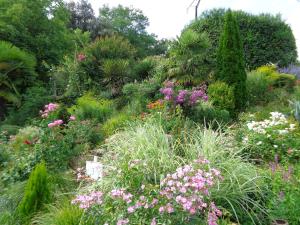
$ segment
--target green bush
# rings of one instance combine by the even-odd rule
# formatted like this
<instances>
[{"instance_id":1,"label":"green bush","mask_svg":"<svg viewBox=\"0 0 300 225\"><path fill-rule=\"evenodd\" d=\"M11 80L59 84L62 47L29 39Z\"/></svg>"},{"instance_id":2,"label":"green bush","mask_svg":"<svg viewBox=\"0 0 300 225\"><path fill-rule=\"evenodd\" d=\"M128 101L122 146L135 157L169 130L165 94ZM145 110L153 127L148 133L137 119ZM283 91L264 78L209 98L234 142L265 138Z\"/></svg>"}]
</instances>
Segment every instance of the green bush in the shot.
<instances>
[{"instance_id":1,"label":"green bush","mask_svg":"<svg viewBox=\"0 0 300 225\"><path fill-rule=\"evenodd\" d=\"M247 68L251 70L255 69L270 62L277 63L281 67L287 66L297 61L297 51L295 39L291 27L282 19L280 15L275 15L265 14L255 15L241 11L234 11L237 20L244 46L245 63ZM213 9L203 13L198 20L194 21L187 29L192 29L199 33L206 32L207 33L212 44L208 53L208 57L216 58L217 49L219 45L220 38L227 10L223 9ZM217 65L214 60L214 65Z\"/></svg>"},{"instance_id":2,"label":"green bush","mask_svg":"<svg viewBox=\"0 0 300 225\"><path fill-rule=\"evenodd\" d=\"M211 59L208 52L211 44L207 35L206 32L198 33L190 29L186 29L181 35L173 44L169 51L170 59L169 71L168 72L170 80L174 78L179 82L184 85L195 85L206 80L212 69L211 64Z\"/></svg>"},{"instance_id":3,"label":"green bush","mask_svg":"<svg viewBox=\"0 0 300 225\"><path fill-rule=\"evenodd\" d=\"M265 65L258 68L257 67L257 71L265 75L272 85L276 88L286 88L289 90L290 90L295 86L296 80L297 79L295 75L289 74L280 73L277 71L277 67L274 65Z\"/></svg>"},{"instance_id":4,"label":"green bush","mask_svg":"<svg viewBox=\"0 0 300 225\"><path fill-rule=\"evenodd\" d=\"M97 39L91 44L84 49L84 59L80 62L80 66L82 69L91 80L95 88L99 89L99 86L105 88L110 88L112 92L120 90L124 84L125 80L131 79L131 68L133 64L135 53L134 47L130 44L128 40L120 36L108 36ZM112 93L115 94L120 94L118 93Z\"/></svg>"},{"instance_id":5,"label":"green bush","mask_svg":"<svg viewBox=\"0 0 300 225\"><path fill-rule=\"evenodd\" d=\"M120 112L114 116L113 116L103 123L102 128L102 132L103 132L106 137L107 135L107 137L111 135L119 128L123 127L125 124L130 118L130 116L125 113Z\"/></svg>"},{"instance_id":6,"label":"green bush","mask_svg":"<svg viewBox=\"0 0 300 225\"><path fill-rule=\"evenodd\" d=\"M226 83L217 81L217 82L214 83L209 85L208 90L208 95L209 99L216 108L220 109L224 109L230 112L232 112L233 111L235 107L235 103L234 96L233 88L227 85Z\"/></svg>"},{"instance_id":7,"label":"green bush","mask_svg":"<svg viewBox=\"0 0 300 225\"><path fill-rule=\"evenodd\" d=\"M34 87L29 87L26 91L22 96L22 102L19 108L13 107L8 110L8 114L4 122L4 123L13 125L12 124L21 126L23 125L31 119L39 115L39 111L46 103L50 102L51 98L49 90L41 86L32 86ZM38 85L38 83L35 84Z\"/></svg>"},{"instance_id":8,"label":"green bush","mask_svg":"<svg viewBox=\"0 0 300 225\"><path fill-rule=\"evenodd\" d=\"M35 166L35 168L30 175L30 176L25 188L25 193L23 198L19 206L18 207L18 212L21 217L22 218L26 220L27 219L34 213L40 210L44 207L44 204L49 202L50 198L50 193L48 181L48 177L46 169L45 163L41 163Z\"/></svg>"},{"instance_id":9,"label":"green bush","mask_svg":"<svg viewBox=\"0 0 300 225\"><path fill-rule=\"evenodd\" d=\"M227 110L223 109L219 109L214 107L209 103L201 103L196 106L188 115L193 121L203 124L207 125L211 125L214 128L218 128L220 123L226 124L227 123L231 121L231 117L229 112Z\"/></svg>"},{"instance_id":10,"label":"green bush","mask_svg":"<svg viewBox=\"0 0 300 225\"><path fill-rule=\"evenodd\" d=\"M37 76L35 72L36 61L35 57L28 53L22 50L8 42L0 41L0 72L1 76L0 85L0 98L3 98L6 102L13 103L18 106L22 105L21 104L21 96L29 86L33 84Z\"/></svg>"},{"instance_id":11,"label":"green bush","mask_svg":"<svg viewBox=\"0 0 300 225\"><path fill-rule=\"evenodd\" d=\"M148 57L137 63L133 68L133 75L135 79L140 80L144 80L150 77L154 71L154 70L158 63L156 59L152 57L153 58Z\"/></svg>"},{"instance_id":12,"label":"green bush","mask_svg":"<svg viewBox=\"0 0 300 225\"><path fill-rule=\"evenodd\" d=\"M237 25L237 21L235 17L231 11L227 11L225 18L225 22L222 35L221 36L220 42L217 54L217 64L216 79L223 81L234 88L234 92L235 108L236 111L243 110L245 107L247 99L246 82L247 77L244 65L244 57L240 35L239 31L239 27Z\"/></svg>"},{"instance_id":13,"label":"green bush","mask_svg":"<svg viewBox=\"0 0 300 225\"><path fill-rule=\"evenodd\" d=\"M98 99L91 94L92 93L88 93L77 99L76 103L77 104L68 109L69 113L76 116L78 119L82 120L91 119L95 119L100 122L102 122L109 118L113 111L114 111L113 106L113 102L110 100L102 99Z\"/></svg>"},{"instance_id":14,"label":"green bush","mask_svg":"<svg viewBox=\"0 0 300 225\"><path fill-rule=\"evenodd\" d=\"M252 105L253 105L270 101L270 88L272 83L267 77L264 73L257 71L252 71L247 74L247 82L248 100L251 106Z\"/></svg>"}]
</instances>

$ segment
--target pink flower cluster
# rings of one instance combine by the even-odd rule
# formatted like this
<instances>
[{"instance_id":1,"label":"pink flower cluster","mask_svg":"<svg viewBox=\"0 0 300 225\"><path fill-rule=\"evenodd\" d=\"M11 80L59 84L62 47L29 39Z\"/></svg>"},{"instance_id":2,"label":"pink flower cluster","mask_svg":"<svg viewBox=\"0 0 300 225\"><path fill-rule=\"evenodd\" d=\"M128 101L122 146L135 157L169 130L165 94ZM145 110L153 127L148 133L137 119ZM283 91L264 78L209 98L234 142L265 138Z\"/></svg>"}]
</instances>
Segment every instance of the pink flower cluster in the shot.
<instances>
[{"instance_id":1,"label":"pink flower cluster","mask_svg":"<svg viewBox=\"0 0 300 225\"><path fill-rule=\"evenodd\" d=\"M86 195L77 195L75 199L73 201L72 199L72 204L79 204L79 207L83 209L87 209L94 205L101 205L103 202L103 198L102 200L103 194L102 192L91 192L90 194Z\"/></svg>"},{"instance_id":2,"label":"pink flower cluster","mask_svg":"<svg viewBox=\"0 0 300 225\"><path fill-rule=\"evenodd\" d=\"M56 110L59 106L58 104L54 103L50 103L44 106L44 110L42 111L41 109L40 113L42 118L46 118L50 115L48 114Z\"/></svg>"},{"instance_id":3,"label":"pink flower cluster","mask_svg":"<svg viewBox=\"0 0 300 225\"><path fill-rule=\"evenodd\" d=\"M111 196L114 200L115 199L121 198L122 199L128 204L132 202L133 195L131 193L125 192L127 191L123 188L119 189L115 189L111 191Z\"/></svg>"},{"instance_id":4,"label":"pink flower cluster","mask_svg":"<svg viewBox=\"0 0 300 225\"><path fill-rule=\"evenodd\" d=\"M173 102L176 105L188 105L192 106L196 104L199 100L206 101L208 100L208 97L206 93L206 85L194 88L191 91L187 90L179 90L177 94L176 93L173 88L175 84L169 81L165 83L165 87L159 90L165 96L165 100Z\"/></svg>"},{"instance_id":5,"label":"pink flower cluster","mask_svg":"<svg viewBox=\"0 0 300 225\"><path fill-rule=\"evenodd\" d=\"M86 57L83 53L79 53L77 56L77 60L80 62L84 61L86 58Z\"/></svg>"},{"instance_id":6,"label":"pink flower cluster","mask_svg":"<svg viewBox=\"0 0 300 225\"><path fill-rule=\"evenodd\" d=\"M155 196L133 195L124 188L116 189L112 190L109 194L112 200L121 200L123 206L125 205L128 217L140 209L150 210L151 209L157 210L157 213L161 215L185 212L187 220L194 215L205 216L207 219L208 225L217 225L217 220L222 214L221 210L217 208L214 202L209 201L209 189L215 185L217 181L223 179L218 169L208 167L209 161L201 158L190 165L186 165L177 169L175 173L167 175L165 179L161 181L161 186L160 191ZM95 204L102 204L102 192L93 192L89 195L81 195L71 202L74 204L79 203L81 208L87 209L88 208ZM129 224L129 218L123 218L118 220L117 224ZM151 225L157 225L156 218L152 218ZM143 184L140 189L144 191L145 187Z\"/></svg>"},{"instance_id":7,"label":"pink flower cluster","mask_svg":"<svg viewBox=\"0 0 300 225\"><path fill-rule=\"evenodd\" d=\"M58 126L62 124L63 124L63 120L56 120L53 122L48 124L48 127L51 128Z\"/></svg>"},{"instance_id":8,"label":"pink flower cluster","mask_svg":"<svg viewBox=\"0 0 300 225\"><path fill-rule=\"evenodd\" d=\"M197 169L198 166L186 165L177 169L175 173L171 174L168 174L166 178L161 182L162 189L160 193L163 196L168 199L168 203L165 205L160 207L159 212L162 213L170 213L174 212L174 208L180 207L191 215L198 213L203 213L210 209L209 216L210 225L214 225L213 221L216 222L218 216L222 215L220 210L215 207L213 202L208 204L206 198L209 194L209 190L215 183L215 181L222 178L219 171L213 168L211 169L204 169L202 168L204 164L208 164L208 160L200 159L195 161L196 164L200 165L201 163L202 167Z\"/></svg>"}]
</instances>

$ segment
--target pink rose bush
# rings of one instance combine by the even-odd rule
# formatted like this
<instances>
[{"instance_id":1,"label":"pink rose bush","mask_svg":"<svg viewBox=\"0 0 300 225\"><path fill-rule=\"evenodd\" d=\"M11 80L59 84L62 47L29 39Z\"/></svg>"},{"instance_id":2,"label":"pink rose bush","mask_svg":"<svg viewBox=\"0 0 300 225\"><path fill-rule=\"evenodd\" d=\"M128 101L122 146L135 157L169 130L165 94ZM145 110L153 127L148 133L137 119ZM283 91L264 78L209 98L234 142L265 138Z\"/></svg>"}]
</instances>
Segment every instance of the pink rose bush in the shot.
<instances>
[{"instance_id":1,"label":"pink rose bush","mask_svg":"<svg viewBox=\"0 0 300 225\"><path fill-rule=\"evenodd\" d=\"M139 221L149 221L145 224L182 224L189 221L193 218L200 218L203 222L205 219L208 225L217 225L217 220L222 216L222 212L211 199L210 194L210 189L214 187L217 183L223 179L219 170L210 167L208 161L204 159L198 159L191 164L180 167L172 174L167 174L165 178L161 180L159 187L151 184L143 184L138 190L127 188L119 188L104 192L94 192L84 195L77 195L72 204L78 204L80 208L83 208L87 213L98 214L102 219L100 224L135 224Z\"/></svg>"},{"instance_id":2,"label":"pink rose bush","mask_svg":"<svg viewBox=\"0 0 300 225\"><path fill-rule=\"evenodd\" d=\"M44 110L41 110L40 113L42 118L48 118L49 114L52 112L53 112L58 109L59 105L55 103L50 103L44 106Z\"/></svg>"},{"instance_id":3,"label":"pink rose bush","mask_svg":"<svg viewBox=\"0 0 300 225\"><path fill-rule=\"evenodd\" d=\"M63 124L64 123L63 120L56 120L48 124L48 127L51 128L59 126Z\"/></svg>"}]
</instances>

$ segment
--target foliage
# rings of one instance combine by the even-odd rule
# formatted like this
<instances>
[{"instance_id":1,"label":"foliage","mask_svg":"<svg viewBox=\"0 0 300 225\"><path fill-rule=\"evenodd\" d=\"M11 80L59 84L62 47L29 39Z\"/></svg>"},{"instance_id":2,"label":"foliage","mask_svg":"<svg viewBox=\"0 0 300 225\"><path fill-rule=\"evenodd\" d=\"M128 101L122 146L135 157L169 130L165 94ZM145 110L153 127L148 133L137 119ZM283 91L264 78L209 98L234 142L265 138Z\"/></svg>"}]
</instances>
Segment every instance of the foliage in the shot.
<instances>
[{"instance_id":1,"label":"foliage","mask_svg":"<svg viewBox=\"0 0 300 225\"><path fill-rule=\"evenodd\" d=\"M113 96L119 94L123 85L126 80L130 80L131 73L129 65L135 55L135 50L131 44L124 38L120 36L113 36L109 37L98 38L95 42L85 48L84 52L85 52L84 58L80 64L83 70L95 84L93 85L99 89L99 86L105 88L109 88ZM117 67L115 72L114 67Z\"/></svg>"},{"instance_id":2,"label":"foliage","mask_svg":"<svg viewBox=\"0 0 300 225\"><path fill-rule=\"evenodd\" d=\"M130 116L125 113L120 112L114 116L113 116L103 123L102 127L101 129L106 137L113 135L117 130L117 129L121 128L125 125L128 120L130 120Z\"/></svg>"},{"instance_id":3,"label":"foliage","mask_svg":"<svg viewBox=\"0 0 300 225\"><path fill-rule=\"evenodd\" d=\"M235 14L240 31L244 46L245 63L247 68L251 70L270 62L277 63L281 67L287 66L296 62L297 57L297 53L295 39L292 30L288 24L282 19L280 15L275 16L268 14L253 15L242 11L237 11L232 13ZM216 58L217 49L219 45L221 35L227 10L223 9L213 9L203 13L200 18L187 27L192 29L199 33L206 31L212 44L209 53L213 59ZM217 63L214 60L214 65Z\"/></svg>"},{"instance_id":4,"label":"foliage","mask_svg":"<svg viewBox=\"0 0 300 225\"><path fill-rule=\"evenodd\" d=\"M84 213L83 210L74 205L71 205L69 199L64 199L64 200L58 203L50 205L47 206L48 211L42 214L38 214L38 215L34 217L32 221L37 224L44 225L54 224L57 225L76 225L80 224L84 217ZM84 223L84 224L89 225L90 225L94 224L91 219L85 218Z\"/></svg>"},{"instance_id":5,"label":"foliage","mask_svg":"<svg viewBox=\"0 0 300 225\"><path fill-rule=\"evenodd\" d=\"M258 68L257 67L257 71L265 75L266 77L274 87L278 88L279 87L284 87L288 89L292 89L295 84L296 79L295 75L289 74L278 73L276 65L272 65L265 65Z\"/></svg>"},{"instance_id":6,"label":"foliage","mask_svg":"<svg viewBox=\"0 0 300 225\"><path fill-rule=\"evenodd\" d=\"M264 73L257 71L252 71L248 73L247 74L247 81L246 86L247 84L248 98L249 104L252 105L268 102L270 99L270 89L272 82Z\"/></svg>"},{"instance_id":7,"label":"foliage","mask_svg":"<svg viewBox=\"0 0 300 225\"><path fill-rule=\"evenodd\" d=\"M34 57L28 53L18 48L7 42L1 41L0 44L0 90L0 98L4 98L8 102L16 104L19 107L21 103L21 95L28 86L32 85L36 77L35 68L36 62Z\"/></svg>"},{"instance_id":8,"label":"foliage","mask_svg":"<svg viewBox=\"0 0 300 225\"><path fill-rule=\"evenodd\" d=\"M0 2L1 15L0 32L0 39L11 42L14 45L33 53L36 56L38 64L38 70L45 72L45 69L43 65L43 60L49 64L57 64L62 58L64 54L69 52L73 47L72 43L68 40L72 37L72 33L67 28L67 23L68 19L65 8L60 0L30 0L32 1L17 0L12 3L10 0L4 0ZM47 52L43 50L47 48Z\"/></svg>"},{"instance_id":9,"label":"foliage","mask_svg":"<svg viewBox=\"0 0 300 225\"><path fill-rule=\"evenodd\" d=\"M246 122L246 126L244 128L237 130L237 136L244 148L245 153L252 159L257 161L266 160L272 160L276 154L281 160L296 161L299 157L299 148L300 144L299 139L299 129L293 121L289 121L282 113L276 112L271 112L269 118L261 121L255 121L252 116L251 120Z\"/></svg>"},{"instance_id":10,"label":"foliage","mask_svg":"<svg viewBox=\"0 0 300 225\"><path fill-rule=\"evenodd\" d=\"M233 88L229 86L226 83L218 81L214 83L209 85L208 89L208 93L209 99L216 108L220 109L224 109L232 113L235 107L235 102Z\"/></svg>"},{"instance_id":11,"label":"foliage","mask_svg":"<svg viewBox=\"0 0 300 225\"><path fill-rule=\"evenodd\" d=\"M231 120L231 116L229 112L227 110L223 109L218 109L211 105L211 103L207 102L201 102L203 103L199 104L188 113L189 118L198 123L213 127L214 128L219 128L220 124L226 124L230 122Z\"/></svg>"},{"instance_id":12,"label":"foliage","mask_svg":"<svg viewBox=\"0 0 300 225\"><path fill-rule=\"evenodd\" d=\"M182 84L195 84L193 85L199 84L199 82L207 80L208 76L212 69L210 64L211 58L207 57L210 46L210 42L206 33L201 33L199 34L192 30L189 29L184 31L178 39L173 44L169 52L171 62L169 73L170 78L175 78Z\"/></svg>"},{"instance_id":13,"label":"foliage","mask_svg":"<svg viewBox=\"0 0 300 225\"><path fill-rule=\"evenodd\" d=\"M270 212L272 219L283 219L287 220L289 224L294 225L299 224L300 220L297 212L300 210L298 202L300 198L299 189L299 167L298 165L294 167L293 165L285 166L280 164L275 159L275 162L272 162L270 166L272 181L270 186L271 186L273 193L270 197L269 202L269 206Z\"/></svg>"},{"instance_id":14,"label":"foliage","mask_svg":"<svg viewBox=\"0 0 300 225\"><path fill-rule=\"evenodd\" d=\"M247 100L246 81L247 77L244 66L244 59L241 40L239 32L239 29L237 25L237 21L235 17L231 11L228 11L225 18L225 22L219 45L217 56L217 64L216 79L223 81L229 85L233 87L234 92L235 108L237 110L242 110L245 108L245 104Z\"/></svg>"},{"instance_id":15,"label":"foliage","mask_svg":"<svg viewBox=\"0 0 300 225\"><path fill-rule=\"evenodd\" d=\"M297 123L300 123L300 101L296 101L292 102L293 111L295 119L299 122Z\"/></svg>"},{"instance_id":16,"label":"foliage","mask_svg":"<svg viewBox=\"0 0 300 225\"><path fill-rule=\"evenodd\" d=\"M141 10L132 8L126 7L119 5L117 7L109 8L106 4L103 7L99 9L99 15L98 19L103 25L106 29L104 32L106 34L118 34L128 39L131 44L136 48L137 52L137 56L140 58L151 55L158 55L163 53L166 51L166 47L163 47L165 44L156 40L156 36L148 33L146 29L149 25L148 19Z\"/></svg>"},{"instance_id":17,"label":"foliage","mask_svg":"<svg viewBox=\"0 0 300 225\"><path fill-rule=\"evenodd\" d=\"M5 119L4 123L9 124L23 125L31 119L39 115L39 109L44 105L51 100L51 97L49 91L45 88L41 86L32 86L31 88L30 86L22 96L22 102L21 106L17 109L15 107L9 108L8 112L8 116Z\"/></svg>"},{"instance_id":18,"label":"foliage","mask_svg":"<svg viewBox=\"0 0 300 225\"><path fill-rule=\"evenodd\" d=\"M48 202L50 199L50 194L49 185L47 179L47 173L45 163L39 163L32 172L26 185L25 192L24 196L19 206L18 207L18 211L21 217L25 219L29 217L34 213L42 209L44 204Z\"/></svg>"},{"instance_id":19,"label":"foliage","mask_svg":"<svg viewBox=\"0 0 300 225\"><path fill-rule=\"evenodd\" d=\"M99 121L100 122L102 122L109 118L113 111L113 103L111 100L99 99L98 99L91 94L92 93L88 93L77 99L76 103L77 104L68 109L69 113L75 115L78 119L82 120L89 119L95 119Z\"/></svg>"}]
</instances>

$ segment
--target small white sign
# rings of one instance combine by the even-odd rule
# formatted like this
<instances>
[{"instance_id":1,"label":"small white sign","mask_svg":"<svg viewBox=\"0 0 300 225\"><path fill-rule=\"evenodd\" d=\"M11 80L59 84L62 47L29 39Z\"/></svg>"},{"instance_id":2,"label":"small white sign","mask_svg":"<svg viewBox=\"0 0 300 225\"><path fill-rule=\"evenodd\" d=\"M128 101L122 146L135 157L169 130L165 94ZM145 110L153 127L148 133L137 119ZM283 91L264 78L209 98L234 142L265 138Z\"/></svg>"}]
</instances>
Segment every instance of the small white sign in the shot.
<instances>
[{"instance_id":1,"label":"small white sign","mask_svg":"<svg viewBox=\"0 0 300 225\"><path fill-rule=\"evenodd\" d=\"M103 165L101 163L97 162L97 156L94 156L94 161L86 161L86 174L90 177L95 180L98 180L102 178L103 176Z\"/></svg>"}]
</instances>

